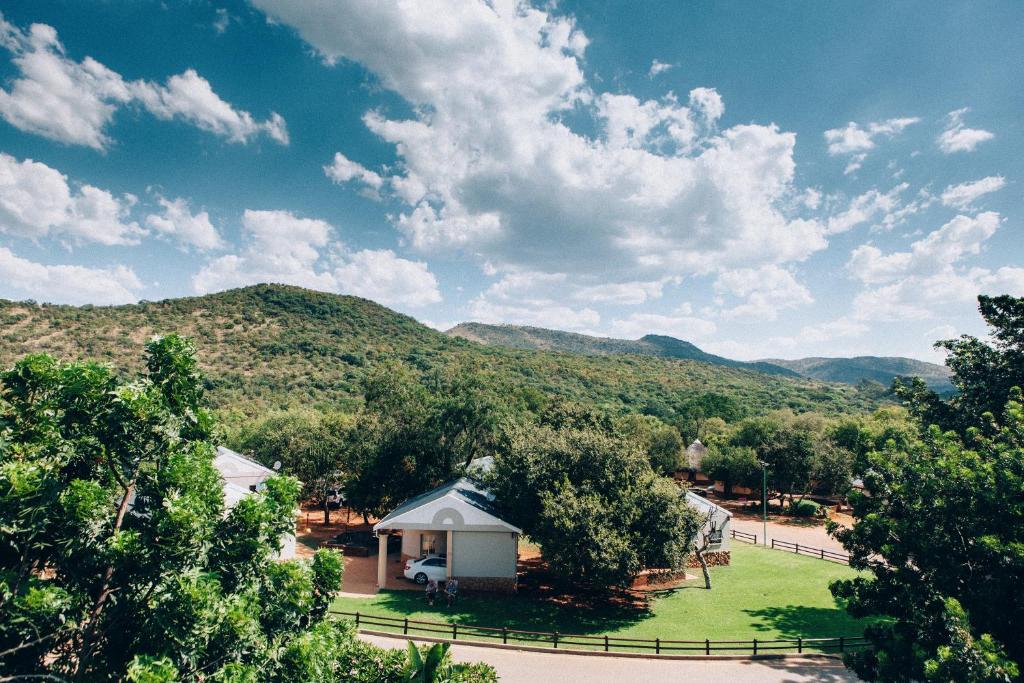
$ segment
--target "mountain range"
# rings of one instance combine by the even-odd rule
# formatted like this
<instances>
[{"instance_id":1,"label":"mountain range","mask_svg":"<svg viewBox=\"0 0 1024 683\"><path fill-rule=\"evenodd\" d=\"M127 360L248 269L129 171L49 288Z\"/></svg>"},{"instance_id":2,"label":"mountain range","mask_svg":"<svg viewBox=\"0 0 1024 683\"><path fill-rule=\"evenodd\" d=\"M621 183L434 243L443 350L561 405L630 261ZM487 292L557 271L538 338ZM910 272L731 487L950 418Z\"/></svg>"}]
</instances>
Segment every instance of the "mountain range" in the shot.
<instances>
[{"instance_id":1,"label":"mountain range","mask_svg":"<svg viewBox=\"0 0 1024 683\"><path fill-rule=\"evenodd\" d=\"M177 332L194 338L210 401L226 422L238 424L256 414L292 407L334 407L351 410L361 402L363 377L396 361L416 372L478 377L482 384L508 402L531 408L558 397L617 412L681 411L687 401L709 392L729 396L749 414L782 408L838 413L869 411L885 400L878 390L805 378L786 368L720 359L672 338L647 338L646 352L586 353L578 348L569 354L551 342L547 348L510 348L444 334L370 300L280 285L259 285L207 295L108 307L55 305L0 300L0 368L28 353L45 352L67 359L94 358L128 370L141 369L143 343L153 335Z\"/></svg>"},{"instance_id":2,"label":"mountain range","mask_svg":"<svg viewBox=\"0 0 1024 683\"><path fill-rule=\"evenodd\" d=\"M944 366L909 358L895 357L861 356L850 358L805 358L793 360L767 359L749 362L733 360L705 352L693 344L670 336L647 335L635 340L600 337L527 326L494 325L471 322L460 324L448 330L446 334L485 344L509 348L557 351L589 355L633 354L692 360L728 367L856 385L864 381L878 382L888 387L896 377L919 376L932 388L943 393L952 390L949 370Z\"/></svg>"}]
</instances>

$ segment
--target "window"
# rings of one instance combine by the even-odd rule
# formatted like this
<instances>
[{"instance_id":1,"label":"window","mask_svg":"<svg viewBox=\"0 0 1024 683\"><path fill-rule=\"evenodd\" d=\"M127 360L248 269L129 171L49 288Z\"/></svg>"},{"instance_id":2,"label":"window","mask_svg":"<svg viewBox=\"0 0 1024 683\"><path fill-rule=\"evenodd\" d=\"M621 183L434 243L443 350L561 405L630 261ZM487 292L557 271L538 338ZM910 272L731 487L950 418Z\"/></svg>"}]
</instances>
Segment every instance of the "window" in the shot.
<instances>
[{"instance_id":1,"label":"window","mask_svg":"<svg viewBox=\"0 0 1024 683\"><path fill-rule=\"evenodd\" d=\"M438 559L429 559L424 562L424 566L437 567L441 567L446 566L446 560Z\"/></svg>"}]
</instances>

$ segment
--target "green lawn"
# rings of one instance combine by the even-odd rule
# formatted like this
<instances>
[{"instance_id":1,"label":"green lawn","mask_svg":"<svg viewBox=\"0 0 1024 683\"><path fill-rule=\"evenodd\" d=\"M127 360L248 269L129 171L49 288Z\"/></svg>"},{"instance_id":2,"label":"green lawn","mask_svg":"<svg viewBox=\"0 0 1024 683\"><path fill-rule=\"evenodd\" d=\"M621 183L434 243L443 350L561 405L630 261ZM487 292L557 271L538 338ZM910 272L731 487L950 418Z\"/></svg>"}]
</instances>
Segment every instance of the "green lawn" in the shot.
<instances>
[{"instance_id":1,"label":"green lawn","mask_svg":"<svg viewBox=\"0 0 1024 683\"><path fill-rule=\"evenodd\" d=\"M734 542L731 566L712 568L713 590L704 590L702 578L690 581L682 588L669 591L651 600L646 609L621 606L563 603L539 600L524 591L515 596L463 595L451 611L440 604L428 608L420 592L385 591L370 599L342 598L336 601L334 610L375 615L550 632L611 635L636 638L686 640L737 640L850 636L861 635L863 624L847 615L829 594L828 585L833 579L854 577L856 573L847 566Z\"/></svg>"}]
</instances>

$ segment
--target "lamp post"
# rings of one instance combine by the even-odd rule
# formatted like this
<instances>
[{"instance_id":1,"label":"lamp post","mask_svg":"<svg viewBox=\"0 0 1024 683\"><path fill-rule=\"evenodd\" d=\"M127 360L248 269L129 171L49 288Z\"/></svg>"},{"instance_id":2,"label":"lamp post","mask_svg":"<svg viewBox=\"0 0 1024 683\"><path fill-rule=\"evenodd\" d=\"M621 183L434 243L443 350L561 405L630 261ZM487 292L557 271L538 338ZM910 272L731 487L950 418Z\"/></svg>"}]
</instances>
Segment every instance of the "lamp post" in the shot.
<instances>
[{"instance_id":1,"label":"lamp post","mask_svg":"<svg viewBox=\"0 0 1024 683\"><path fill-rule=\"evenodd\" d=\"M762 467L763 475L762 503L763 509L763 544L767 546L768 542L767 537L767 471L768 463L764 461L759 461Z\"/></svg>"}]
</instances>

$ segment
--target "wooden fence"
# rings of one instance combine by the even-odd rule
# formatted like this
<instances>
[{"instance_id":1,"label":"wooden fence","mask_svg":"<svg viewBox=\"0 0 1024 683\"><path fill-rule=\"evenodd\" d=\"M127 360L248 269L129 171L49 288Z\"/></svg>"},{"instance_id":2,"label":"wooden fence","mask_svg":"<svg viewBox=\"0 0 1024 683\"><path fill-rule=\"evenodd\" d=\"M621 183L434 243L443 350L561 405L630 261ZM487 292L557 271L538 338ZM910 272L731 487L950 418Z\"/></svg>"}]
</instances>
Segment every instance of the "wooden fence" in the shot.
<instances>
[{"instance_id":1,"label":"wooden fence","mask_svg":"<svg viewBox=\"0 0 1024 683\"><path fill-rule=\"evenodd\" d=\"M849 565L850 557L848 554L821 548L814 547L772 539L771 544L772 549L794 552L796 554L800 554L821 559Z\"/></svg>"},{"instance_id":2,"label":"wooden fence","mask_svg":"<svg viewBox=\"0 0 1024 683\"><path fill-rule=\"evenodd\" d=\"M846 553L775 539L771 539L769 548L773 549L840 563L849 564L850 556ZM758 541L758 535L738 530L731 530L731 538L756 545Z\"/></svg>"},{"instance_id":3,"label":"wooden fence","mask_svg":"<svg viewBox=\"0 0 1024 683\"><path fill-rule=\"evenodd\" d=\"M534 646L549 646L553 649L564 649L611 652L646 652L658 655L681 654L710 656L717 654L743 654L760 655L786 653L841 653L863 649L871 645L863 636L850 637L734 640L709 640L643 639L604 635L590 635L520 630L504 627L498 628L456 623L426 621L349 612L331 611L338 617L354 620L357 629L380 630L405 635L420 635L454 640L499 641L503 644L518 643Z\"/></svg>"}]
</instances>

